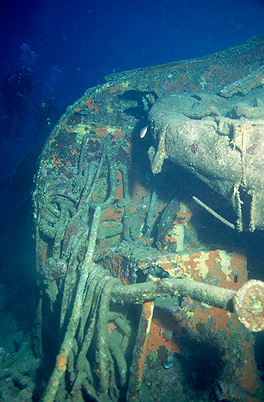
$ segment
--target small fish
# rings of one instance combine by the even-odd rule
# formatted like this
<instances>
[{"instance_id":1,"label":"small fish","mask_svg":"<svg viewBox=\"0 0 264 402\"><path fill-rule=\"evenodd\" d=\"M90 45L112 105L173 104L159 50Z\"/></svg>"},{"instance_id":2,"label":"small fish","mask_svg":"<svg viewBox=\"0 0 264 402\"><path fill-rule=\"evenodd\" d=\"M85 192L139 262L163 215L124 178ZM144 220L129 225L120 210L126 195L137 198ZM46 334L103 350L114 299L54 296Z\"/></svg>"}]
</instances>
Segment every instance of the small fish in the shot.
<instances>
[{"instance_id":1,"label":"small fish","mask_svg":"<svg viewBox=\"0 0 264 402\"><path fill-rule=\"evenodd\" d=\"M148 126L146 126L142 128L140 132L140 137L141 139L144 138L147 132L148 128Z\"/></svg>"}]
</instances>

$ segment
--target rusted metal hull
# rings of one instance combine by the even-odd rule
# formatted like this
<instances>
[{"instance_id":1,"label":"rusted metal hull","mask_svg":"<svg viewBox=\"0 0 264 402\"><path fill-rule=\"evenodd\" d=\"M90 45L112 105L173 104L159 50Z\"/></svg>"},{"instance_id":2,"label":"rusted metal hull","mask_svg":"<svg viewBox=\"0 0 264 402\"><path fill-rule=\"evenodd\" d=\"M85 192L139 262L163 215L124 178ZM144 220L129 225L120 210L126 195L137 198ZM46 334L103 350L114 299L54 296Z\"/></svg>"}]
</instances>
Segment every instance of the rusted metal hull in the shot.
<instances>
[{"instance_id":1,"label":"rusted metal hull","mask_svg":"<svg viewBox=\"0 0 264 402\"><path fill-rule=\"evenodd\" d=\"M125 72L108 76L105 84L87 90L81 99L68 109L48 139L42 153L36 178L35 205L38 271L49 289L47 295L54 306L54 312L60 309L61 298L70 254L72 239L78 237L82 229L82 219L71 220L77 214L79 204L85 203L83 196L84 181L90 178L83 173L92 165L99 167L102 149L106 149L106 160L112 161L101 172L95 185L89 184L93 191L89 200L91 208L87 208L87 221L95 207L109 196L112 200L103 213L97 238L94 259L126 285L164 277L186 278L230 289L238 290L247 280L247 265L244 253L221 249L221 244L211 248L199 240L199 208L192 202L183 182L190 180L183 172L177 172L171 177L165 174L156 179L152 177L147 154L149 138L140 138L140 132L147 124L147 114L158 96L169 94L221 88L241 79L262 65L264 52L264 37L253 39L244 45L205 57ZM254 338L234 316L226 311L195 302L187 297L158 301L145 303L139 319L140 326L133 354L128 364L133 368L122 391L127 400L147 401L172 400L183 401L219 398L235 401L260 401L261 385L253 354ZM168 226L160 224L161 218L171 199L176 199L172 209L167 209ZM77 269L88 245L85 241L80 248L80 260L72 269ZM252 80L250 89L259 84L259 77ZM112 337L117 328L114 324L109 327ZM173 187L183 188L179 197ZM115 194L111 194L112 188L116 189Z\"/></svg>"}]
</instances>

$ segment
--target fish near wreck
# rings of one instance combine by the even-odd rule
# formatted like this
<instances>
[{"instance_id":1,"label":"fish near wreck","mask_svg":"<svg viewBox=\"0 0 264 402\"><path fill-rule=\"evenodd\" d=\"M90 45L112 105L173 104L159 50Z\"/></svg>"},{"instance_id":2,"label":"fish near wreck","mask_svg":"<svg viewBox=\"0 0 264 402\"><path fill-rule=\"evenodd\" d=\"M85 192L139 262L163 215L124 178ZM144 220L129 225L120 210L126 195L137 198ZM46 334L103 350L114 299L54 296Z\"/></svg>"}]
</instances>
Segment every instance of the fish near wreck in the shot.
<instances>
[{"instance_id":1,"label":"fish near wreck","mask_svg":"<svg viewBox=\"0 0 264 402\"><path fill-rule=\"evenodd\" d=\"M155 144L148 149L153 174L161 172L165 158L183 167L191 172L224 198L232 205L237 217L237 221L235 225L222 218L195 197L193 199L225 223L239 231L247 230L264 229L264 90L259 87L243 98L237 95L231 98L226 99L216 94L199 93L170 95L159 98L153 106L149 113L149 129Z\"/></svg>"}]
</instances>

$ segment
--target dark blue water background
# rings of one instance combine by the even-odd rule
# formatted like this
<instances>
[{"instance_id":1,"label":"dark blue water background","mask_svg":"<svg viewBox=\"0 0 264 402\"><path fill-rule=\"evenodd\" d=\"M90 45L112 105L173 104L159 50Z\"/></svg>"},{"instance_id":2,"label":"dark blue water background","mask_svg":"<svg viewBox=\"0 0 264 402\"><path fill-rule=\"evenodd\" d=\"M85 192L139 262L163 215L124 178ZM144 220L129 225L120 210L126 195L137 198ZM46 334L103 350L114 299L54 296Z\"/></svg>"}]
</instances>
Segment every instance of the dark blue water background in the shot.
<instances>
[{"instance_id":1,"label":"dark blue water background","mask_svg":"<svg viewBox=\"0 0 264 402\"><path fill-rule=\"evenodd\" d=\"M44 82L48 80L51 68L55 63L63 72L63 77L56 86L54 94L61 114L67 106L80 97L87 88L102 83L105 75L114 72L153 65L205 55L245 42L249 38L263 34L264 0L220 0L216 1L194 0L100 0L96 1L82 0L77 1L57 0L5 0L0 9L0 53L1 57L0 72L1 78L17 65L20 55L20 45L25 42L37 55L37 60L33 67L34 95L33 109L44 94ZM23 156L33 147L34 119L31 115L24 128L23 136L29 142L14 141L11 149L7 152L0 150L0 180L10 173ZM3 118L3 110L1 104L0 113Z\"/></svg>"}]
</instances>

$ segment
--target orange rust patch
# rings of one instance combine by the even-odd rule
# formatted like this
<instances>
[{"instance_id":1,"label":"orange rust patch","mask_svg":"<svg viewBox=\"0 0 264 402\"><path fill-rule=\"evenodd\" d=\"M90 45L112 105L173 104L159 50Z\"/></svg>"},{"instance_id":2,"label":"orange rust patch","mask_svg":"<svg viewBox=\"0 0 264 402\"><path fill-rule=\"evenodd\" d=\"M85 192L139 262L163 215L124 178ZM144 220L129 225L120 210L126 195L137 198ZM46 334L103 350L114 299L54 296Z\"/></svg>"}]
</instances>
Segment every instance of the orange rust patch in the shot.
<instances>
[{"instance_id":1,"label":"orange rust patch","mask_svg":"<svg viewBox=\"0 0 264 402\"><path fill-rule=\"evenodd\" d=\"M89 110L93 110L97 111L99 110L98 107L95 106L93 101L92 101L89 99L88 99L85 101L84 102L87 106Z\"/></svg>"},{"instance_id":2,"label":"orange rust patch","mask_svg":"<svg viewBox=\"0 0 264 402\"><path fill-rule=\"evenodd\" d=\"M173 243L177 243L177 240L172 236L170 236L166 235L165 237L165 241L168 242Z\"/></svg>"},{"instance_id":3,"label":"orange rust patch","mask_svg":"<svg viewBox=\"0 0 264 402\"><path fill-rule=\"evenodd\" d=\"M187 210L187 211L184 212L180 211L177 213L176 220L175 219L174 224L181 224L189 222L192 217L192 216L191 212Z\"/></svg>"},{"instance_id":4,"label":"orange rust patch","mask_svg":"<svg viewBox=\"0 0 264 402\"><path fill-rule=\"evenodd\" d=\"M152 308L153 302L145 302L144 305L144 315L147 320L151 319L152 315Z\"/></svg>"},{"instance_id":5,"label":"orange rust patch","mask_svg":"<svg viewBox=\"0 0 264 402\"><path fill-rule=\"evenodd\" d=\"M123 185L121 184L117 187L116 198L116 199L121 200L123 197Z\"/></svg>"},{"instance_id":6,"label":"orange rust patch","mask_svg":"<svg viewBox=\"0 0 264 402\"><path fill-rule=\"evenodd\" d=\"M94 202L97 201L97 200L99 196L98 194L94 193L93 192L92 198Z\"/></svg>"},{"instance_id":7,"label":"orange rust patch","mask_svg":"<svg viewBox=\"0 0 264 402\"><path fill-rule=\"evenodd\" d=\"M102 254L103 252L104 257L110 254L111 250L113 246L113 237L109 238L103 239L98 240L98 242L96 247L96 251L97 255L98 253ZM118 235L119 234L115 235L116 243L120 243L121 241L121 236L120 234Z\"/></svg>"},{"instance_id":8,"label":"orange rust patch","mask_svg":"<svg viewBox=\"0 0 264 402\"><path fill-rule=\"evenodd\" d=\"M253 357L254 355L254 340L246 341L243 337L241 342L242 346L244 345L243 352L244 350L244 358L240 366L236 370L236 376L239 380L241 386L254 395L259 388L259 385L257 379L257 371L256 364Z\"/></svg>"},{"instance_id":9,"label":"orange rust patch","mask_svg":"<svg viewBox=\"0 0 264 402\"><path fill-rule=\"evenodd\" d=\"M67 367L67 357L65 353L62 353L58 359L57 363L57 367L60 372L65 372Z\"/></svg>"},{"instance_id":10,"label":"orange rust patch","mask_svg":"<svg viewBox=\"0 0 264 402\"><path fill-rule=\"evenodd\" d=\"M165 263L166 262L161 262L161 265L164 270L167 270L173 267L172 263L171 262Z\"/></svg>"},{"instance_id":11,"label":"orange rust patch","mask_svg":"<svg viewBox=\"0 0 264 402\"><path fill-rule=\"evenodd\" d=\"M66 132L72 133L75 131L73 129L66 126L64 128Z\"/></svg>"},{"instance_id":12,"label":"orange rust patch","mask_svg":"<svg viewBox=\"0 0 264 402\"><path fill-rule=\"evenodd\" d=\"M105 126L98 126L96 130L96 133L98 136L107 137L107 127Z\"/></svg>"},{"instance_id":13,"label":"orange rust patch","mask_svg":"<svg viewBox=\"0 0 264 402\"><path fill-rule=\"evenodd\" d=\"M199 306L196 307L191 323L195 331L196 331L196 325L199 323L204 323L204 324L208 323L208 319L211 318L214 320L214 324L210 327L212 332L216 332L220 329L222 329L228 332L227 325L230 319L231 320L233 321L233 326L237 326L238 322L236 318L234 316L230 317L229 317L227 312L224 310L214 307L210 308L206 308L204 309Z\"/></svg>"},{"instance_id":14,"label":"orange rust patch","mask_svg":"<svg viewBox=\"0 0 264 402\"><path fill-rule=\"evenodd\" d=\"M39 251L40 253L42 266L44 267L46 263L48 252L48 244L41 239L39 239L40 243Z\"/></svg>"},{"instance_id":15,"label":"orange rust patch","mask_svg":"<svg viewBox=\"0 0 264 402\"><path fill-rule=\"evenodd\" d=\"M103 223L102 227L103 229L108 228L115 228L120 225L121 225L121 222L120 221L116 221L114 222L110 220L106 220L101 223Z\"/></svg>"},{"instance_id":16,"label":"orange rust patch","mask_svg":"<svg viewBox=\"0 0 264 402\"><path fill-rule=\"evenodd\" d=\"M118 327L116 325L113 321L109 321L108 324L108 333L110 333Z\"/></svg>"},{"instance_id":17,"label":"orange rust patch","mask_svg":"<svg viewBox=\"0 0 264 402\"><path fill-rule=\"evenodd\" d=\"M155 206L155 209L156 213L162 212L165 208L166 206L166 204L162 202L158 202Z\"/></svg>"},{"instance_id":18,"label":"orange rust patch","mask_svg":"<svg viewBox=\"0 0 264 402\"><path fill-rule=\"evenodd\" d=\"M237 290L247 281L247 277L246 258L242 255L238 253L233 252L231 255L229 268L227 269L231 272L227 275L222 269L222 263L221 256L219 250L209 252L209 258L207 262L207 265L209 269L209 274L218 277L220 280L220 286L230 289L234 289Z\"/></svg>"},{"instance_id":19,"label":"orange rust patch","mask_svg":"<svg viewBox=\"0 0 264 402\"><path fill-rule=\"evenodd\" d=\"M113 87L111 88L110 88L108 92L111 93L117 93L119 89L117 87Z\"/></svg>"},{"instance_id":20,"label":"orange rust patch","mask_svg":"<svg viewBox=\"0 0 264 402\"><path fill-rule=\"evenodd\" d=\"M130 274L129 270L129 266L126 262L123 256L117 254L113 254L108 258L104 260L103 265L105 269L109 270L112 276L120 279L124 285L128 285L131 283L129 279Z\"/></svg>"},{"instance_id":21,"label":"orange rust patch","mask_svg":"<svg viewBox=\"0 0 264 402\"><path fill-rule=\"evenodd\" d=\"M62 159L60 158L56 159L56 155L55 152L52 156L52 167L56 168L57 169L58 169L58 165L61 164L62 164Z\"/></svg>"},{"instance_id":22,"label":"orange rust patch","mask_svg":"<svg viewBox=\"0 0 264 402\"><path fill-rule=\"evenodd\" d=\"M137 210L135 206L131 205L130 210L130 212L131 214L136 212L136 210Z\"/></svg>"},{"instance_id":23,"label":"orange rust patch","mask_svg":"<svg viewBox=\"0 0 264 402\"><path fill-rule=\"evenodd\" d=\"M115 212L114 208L110 208L106 210L102 218L102 221L106 221L109 220L113 221L117 219L120 219L121 215L121 214L120 210L119 212Z\"/></svg>"},{"instance_id":24,"label":"orange rust patch","mask_svg":"<svg viewBox=\"0 0 264 402\"><path fill-rule=\"evenodd\" d=\"M136 239L136 240L139 245L139 243L142 244L146 245L148 244L152 244L153 240L152 238L146 239L142 236L141 236ZM139 263L139 268L140 266L140 261ZM144 264L143 262L143 266L145 266Z\"/></svg>"},{"instance_id":25,"label":"orange rust patch","mask_svg":"<svg viewBox=\"0 0 264 402\"><path fill-rule=\"evenodd\" d=\"M116 172L116 176L117 180L121 181L122 179L122 174L120 170L117 170Z\"/></svg>"},{"instance_id":26,"label":"orange rust patch","mask_svg":"<svg viewBox=\"0 0 264 402\"><path fill-rule=\"evenodd\" d=\"M180 349L178 345L175 342L173 338L166 340L166 339L161 333L162 328L163 328L161 324L157 318L153 318L151 325L150 333L148 343L148 349L150 353L153 353L158 350L161 346L165 346L168 350L174 353L175 352L180 353Z\"/></svg>"},{"instance_id":27,"label":"orange rust patch","mask_svg":"<svg viewBox=\"0 0 264 402\"><path fill-rule=\"evenodd\" d=\"M215 261L220 261L220 257L219 250L214 250L216 251L213 251L208 254L207 265L210 270L210 274L213 275L217 276L219 275L219 271L220 265Z\"/></svg>"},{"instance_id":28,"label":"orange rust patch","mask_svg":"<svg viewBox=\"0 0 264 402\"><path fill-rule=\"evenodd\" d=\"M110 88L108 92L109 94L114 93L120 92L122 93L127 90L128 90L128 88L121 85L120 85Z\"/></svg>"},{"instance_id":29,"label":"orange rust patch","mask_svg":"<svg viewBox=\"0 0 264 402\"><path fill-rule=\"evenodd\" d=\"M189 256L189 260L184 262L184 264L183 264L187 269L188 272L190 272L192 278L194 277L195 269L197 268L198 262L197 260L195 261L193 260L197 259L199 260L201 253L194 253ZM197 280L201 280L201 278L196 278Z\"/></svg>"},{"instance_id":30,"label":"orange rust patch","mask_svg":"<svg viewBox=\"0 0 264 402\"><path fill-rule=\"evenodd\" d=\"M146 331L145 336L142 341L141 350L141 352L138 361L138 368L139 366L138 375L138 379L142 379L143 375L144 367L145 360L148 352L149 336L149 332ZM153 313L154 303L152 302L146 302L143 304L142 315L140 321L143 327L147 326L146 325L146 321L148 322L152 319Z\"/></svg>"},{"instance_id":31,"label":"orange rust patch","mask_svg":"<svg viewBox=\"0 0 264 402\"><path fill-rule=\"evenodd\" d=\"M129 144L125 147L124 148L125 152L129 155L131 155L132 150L132 146L133 145Z\"/></svg>"},{"instance_id":32,"label":"orange rust patch","mask_svg":"<svg viewBox=\"0 0 264 402\"><path fill-rule=\"evenodd\" d=\"M111 132L111 137L112 135L115 139L119 139L125 136L124 132L122 130L118 129L113 132Z\"/></svg>"}]
</instances>

